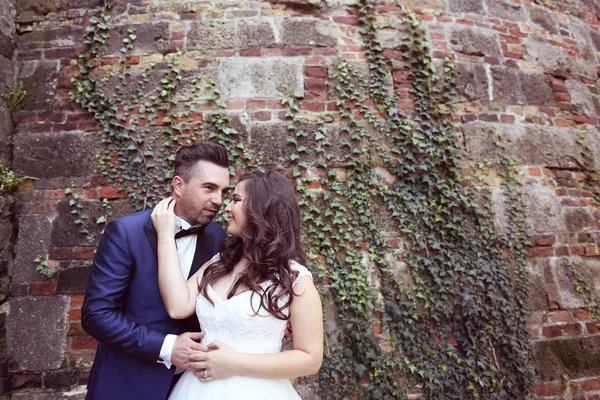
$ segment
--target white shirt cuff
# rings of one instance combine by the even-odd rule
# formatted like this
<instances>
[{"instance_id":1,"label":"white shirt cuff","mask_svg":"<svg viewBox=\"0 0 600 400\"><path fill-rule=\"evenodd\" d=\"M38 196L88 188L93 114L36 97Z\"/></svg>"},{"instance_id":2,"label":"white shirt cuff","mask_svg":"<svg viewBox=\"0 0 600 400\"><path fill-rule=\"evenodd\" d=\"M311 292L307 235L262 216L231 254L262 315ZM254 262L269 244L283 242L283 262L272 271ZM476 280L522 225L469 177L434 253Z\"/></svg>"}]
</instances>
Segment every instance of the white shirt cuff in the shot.
<instances>
[{"instance_id":1,"label":"white shirt cuff","mask_svg":"<svg viewBox=\"0 0 600 400\"><path fill-rule=\"evenodd\" d=\"M160 351L159 358L156 362L164 364L167 368L171 368L172 364L171 363L171 356L174 344L177 336L172 334L167 334L165 338L162 346Z\"/></svg>"}]
</instances>

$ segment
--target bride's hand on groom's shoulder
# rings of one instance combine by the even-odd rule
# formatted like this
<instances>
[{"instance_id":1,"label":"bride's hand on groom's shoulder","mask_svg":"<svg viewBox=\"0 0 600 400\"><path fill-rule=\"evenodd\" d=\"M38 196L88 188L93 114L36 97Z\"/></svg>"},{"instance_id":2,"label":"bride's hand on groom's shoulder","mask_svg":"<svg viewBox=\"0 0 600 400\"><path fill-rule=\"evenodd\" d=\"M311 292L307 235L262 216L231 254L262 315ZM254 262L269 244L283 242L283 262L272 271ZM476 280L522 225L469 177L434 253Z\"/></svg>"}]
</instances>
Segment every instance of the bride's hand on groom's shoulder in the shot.
<instances>
[{"instance_id":1,"label":"bride's hand on groom's shoulder","mask_svg":"<svg viewBox=\"0 0 600 400\"><path fill-rule=\"evenodd\" d=\"M186 369L190 369L196 371L194 375L204 382L209 381L228 378L237 375L236 371L239 363L240 355L235 349L223 343L215 341L208 345L208 351L205 353L200 353L192 354L189 358L190 361L186 364Z\"/></svg>"},{"instance_id":2,"label":"bride's hand on groom's shoulder","mask_svg":"<svg viewBox=\"0 0 600 400\"><path fill-rule=\"evenodd\" d=\"M155 207L151 215L152 222L159 236L163 234L167 237L174 237L175 233L175 218L174 209L176 202L172 197L168 197L168 198L161 200Z\"/></svg>"}]
</instances>

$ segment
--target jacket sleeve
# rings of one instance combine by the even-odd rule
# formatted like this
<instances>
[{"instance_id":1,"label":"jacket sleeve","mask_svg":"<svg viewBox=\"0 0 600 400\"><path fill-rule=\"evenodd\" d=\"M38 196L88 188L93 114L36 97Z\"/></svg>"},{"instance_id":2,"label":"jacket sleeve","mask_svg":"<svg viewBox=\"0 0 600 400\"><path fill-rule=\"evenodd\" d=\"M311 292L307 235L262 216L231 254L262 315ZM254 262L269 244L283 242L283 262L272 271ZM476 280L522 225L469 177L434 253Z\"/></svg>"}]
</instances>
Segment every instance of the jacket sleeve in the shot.
<instances>
[{"instance_id":1,"label":"jacket sleeve","mask_svg":"<svg viewBox=\"0 0 600 400\"><path fill-rule=\"evenodd\" d=\"M123 313L124 302L131 280L133 272L133 264L128 245L128 241L125 230L120 221L116 220L108 224L96 252L89 278L82 309L82 325L85 331L100 342L118 349L133 356L148 362L156 362L166 334L151 329L142 324L129 319Z\"/></svg>"}]
</instances>

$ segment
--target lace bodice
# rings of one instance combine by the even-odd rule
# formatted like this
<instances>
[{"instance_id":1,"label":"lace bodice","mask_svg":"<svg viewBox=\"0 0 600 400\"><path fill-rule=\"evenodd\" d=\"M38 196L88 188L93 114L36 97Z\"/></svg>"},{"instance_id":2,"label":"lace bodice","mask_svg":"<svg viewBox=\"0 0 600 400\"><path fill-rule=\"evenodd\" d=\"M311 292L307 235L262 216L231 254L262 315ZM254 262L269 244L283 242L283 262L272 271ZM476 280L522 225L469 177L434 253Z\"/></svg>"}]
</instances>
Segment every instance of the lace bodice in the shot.
<instances>
[{"instance_id":1,"label":"lace bodice","mask_svg":"<svg viewBox=\"0 0 600 400\"><path fill-rule=\"evenodd\" d=\"M209 302L202 294L199 295L196 304L196 312L200 322L201 330L206 333L201 343L208 344L214 341L219 341L232 347L239 352L246 353L275 353L280 351L283 337L287 322L276 318L262 308L256 316L254 310L259 310L260 296L255 294L253 297L251 291L246 291L228 299L221 299L209 284L207 293L213 301L214 305ZM290 265L292 269L298 271L298 275L294 285L304 276L312 276L307 268L293 261Z\"/></svg>"}]
</instances>

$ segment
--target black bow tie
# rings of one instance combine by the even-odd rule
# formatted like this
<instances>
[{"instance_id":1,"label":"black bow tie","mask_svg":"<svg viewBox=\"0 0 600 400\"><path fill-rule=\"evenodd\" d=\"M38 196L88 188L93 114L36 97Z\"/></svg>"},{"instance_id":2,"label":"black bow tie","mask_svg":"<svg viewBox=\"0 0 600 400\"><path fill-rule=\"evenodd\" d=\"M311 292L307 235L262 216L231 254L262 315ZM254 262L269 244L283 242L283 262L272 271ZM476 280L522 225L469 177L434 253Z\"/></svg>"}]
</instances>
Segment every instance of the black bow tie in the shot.
<instances>
[{"instance_id":1,"label":"black bow tie","mask_svg":"<svg viewBox=\"0 0 600 400\"><path fill-rule=\"evenodd\" d=\"M196 234L200 234L204 231L205 227L206 226L193 226L188 229L183 229L179 231L175 234L175 239L176 239L190 235Z\"/></svg>"}]
</instances>

